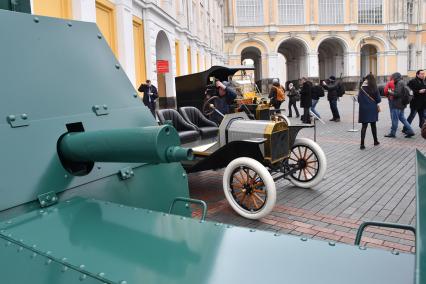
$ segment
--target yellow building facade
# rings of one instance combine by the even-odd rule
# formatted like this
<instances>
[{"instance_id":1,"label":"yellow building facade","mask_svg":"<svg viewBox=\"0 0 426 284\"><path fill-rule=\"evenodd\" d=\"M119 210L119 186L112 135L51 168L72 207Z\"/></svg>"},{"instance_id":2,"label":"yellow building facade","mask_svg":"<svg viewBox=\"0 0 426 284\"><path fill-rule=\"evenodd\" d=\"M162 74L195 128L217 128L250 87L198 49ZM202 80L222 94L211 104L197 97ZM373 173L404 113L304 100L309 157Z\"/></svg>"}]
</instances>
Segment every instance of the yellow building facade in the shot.
<instances>
[{"instance_id":1,"label":"yellow building facade","mask_svg":"<svg viewBox=\"0 0 426 284\"><path fill-rule=\"evenodd\" d=\"M225 42L224 51L229 65L241 64L247 59L252 59L256 68L255 79L279 78L283 81L295 80L302 77L308 77L314 80L325 79L332 75L342 79L350 85L354 86L361 76L372 73L378 76L380 81L396 71L406 76L414 76L415 70L426 67L426 2L421 0L246 0L227 0L225 4L225 26L224 30Z\"/></svg>"},{"instance_id":2,"label":"yellow building facade","mask_svg":"<svg viewBox=\"0 0 426 284\"><path fill-rule=\"evenodd\" d=\"M223 23L224 5L223 0L100 0L31 0L32 14L92 22L96 23L110 47L136 88L148 78L158 87L160 99L160 106L165 107L174 106L175 96L175 77L192 73L204 71L214 65L220 65L224 63ZM168 65L168 73L157 73L157 64L158 60L166 61Z\"/></svg>"}]
</instances>

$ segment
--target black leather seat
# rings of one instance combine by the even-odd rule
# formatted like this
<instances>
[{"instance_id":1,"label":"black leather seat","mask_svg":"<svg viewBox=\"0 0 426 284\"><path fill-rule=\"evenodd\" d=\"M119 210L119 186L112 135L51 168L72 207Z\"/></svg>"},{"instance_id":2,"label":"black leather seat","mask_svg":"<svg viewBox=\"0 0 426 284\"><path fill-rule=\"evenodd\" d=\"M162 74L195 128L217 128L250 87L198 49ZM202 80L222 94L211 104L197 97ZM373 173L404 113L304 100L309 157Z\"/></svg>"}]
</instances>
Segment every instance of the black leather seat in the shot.
<instances>
[{"instance_id":1,"label":"black leather seat","mask_svg":"<svg viewBox=\"0 0 426 284\"><path fill-rule=\"evenodd\" d=\"M216 136L218 133L218 128L215 122L212 121L208 119L202 114L200 110L194 107L181 107L179 110L185 120L195 126L200 133L202 138L210 138Z\"/></svg>"},{"instance_id":2,"label":"black leather seat","mask_svg":"<svg viewBox=\"0 0 426 284\"><path fill-rule=\"evenodd\" d=\"M193 142L199 139L200 135L196 127L185 120L176 110L172 109L162 109L156 111L158 117L161 124L165 124L167 121L171 121L176 130L177 130L182 144L187 143Z\"/></svg>"}]
</instances>

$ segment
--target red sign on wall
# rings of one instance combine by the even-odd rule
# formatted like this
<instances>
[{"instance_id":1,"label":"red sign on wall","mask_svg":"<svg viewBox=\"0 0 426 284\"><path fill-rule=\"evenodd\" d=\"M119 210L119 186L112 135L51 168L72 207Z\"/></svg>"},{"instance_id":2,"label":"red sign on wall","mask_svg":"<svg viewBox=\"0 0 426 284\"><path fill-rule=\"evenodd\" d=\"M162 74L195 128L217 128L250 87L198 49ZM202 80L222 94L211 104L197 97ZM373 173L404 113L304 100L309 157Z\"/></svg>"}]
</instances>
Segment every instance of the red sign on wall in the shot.
<instances>
[{"instance_id":1,"label":"red sign on wall","mask_svg":"<svg viewBox=\"0 0 426 284\"><path fill-rule=\"evenodd\" d=\"M157 60L157 73L168 73L169 71L169 62L166 60Z\"/></svg>"}]
</instances>

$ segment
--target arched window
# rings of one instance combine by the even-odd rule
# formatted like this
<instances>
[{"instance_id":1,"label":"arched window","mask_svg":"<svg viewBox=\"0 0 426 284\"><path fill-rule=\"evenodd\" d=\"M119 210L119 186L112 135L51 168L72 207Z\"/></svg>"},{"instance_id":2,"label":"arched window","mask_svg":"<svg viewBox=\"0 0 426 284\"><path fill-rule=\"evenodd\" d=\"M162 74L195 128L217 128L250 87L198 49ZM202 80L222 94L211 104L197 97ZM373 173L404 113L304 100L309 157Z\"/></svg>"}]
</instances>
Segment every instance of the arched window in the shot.
<instances>
[{"instance_id":1,"label":"arched window","mask_svg":"<svg viewBox=\"0 0 426 284\"><path fill-rule=\"evenodd\" d=\"M359 0L358 5L358 23L363 24L382 24L383 20L383 0Z\"/></svg>"},{"instance_id":2,"label":"arched window","mask_svg":"<svg viewBox=\"0 0 426 284\"><path fill-rule=\"evenodd\" d=\"M263 0L236 0L236 13L237 17L236 21L239 26L257 26L263 24Z\"/></svg>"},{"instance_id":3,"label":"arched window","mask_svg":"<svg viewBox=\"0 0 426 284\"><path fill-rule=\"evenodd\" d=\"M278 20L279 24L292 25L298 25L303 24L305 23L304 6L304 0L279 0L278 3L279 14L279 18Z\"/></svg>"},{"instance_id":4,"label":"arched window","mask_svg":"<svg viewBox=\"0 0 426 284\"><path fill-rule=\"evenodd\" d=\"M322 24L343 24L344 16L344 0L319 0L319 23Z\"/></svg>"}]
</instances>

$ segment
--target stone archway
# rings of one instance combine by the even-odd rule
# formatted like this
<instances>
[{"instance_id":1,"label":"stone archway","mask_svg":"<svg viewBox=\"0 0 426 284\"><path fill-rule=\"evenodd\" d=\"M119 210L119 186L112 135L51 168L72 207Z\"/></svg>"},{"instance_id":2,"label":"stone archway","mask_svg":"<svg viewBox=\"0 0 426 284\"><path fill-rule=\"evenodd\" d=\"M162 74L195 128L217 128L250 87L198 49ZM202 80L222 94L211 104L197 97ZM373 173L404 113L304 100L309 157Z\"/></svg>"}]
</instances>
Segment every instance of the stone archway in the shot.
<instances>
[{"instance_id":1,"label":"stone archway","mask_svg":"<svg viewBox=\"0 0 426 284\"><path fill-rule=\"evenodd\" d=\"M319 74L320 79L323 80L329 78L330 76L334 76L337 78L346 76L345 71L345 58L346 48L344 43L340 39L336 38L328 38L321 42L318 48Z\"/></svg>"},{"instance_id":2,"label":"stone archway","mask_svg":"<svg viewBox=\"0 0 426 284\"><path fill-rule=\"evenodd\" d=\"M377 56L378 51L377 47L371 44L367 44L362 46L361 51L361 60L360 64L361 68L361 76L365 76L370 73L372 73L376 77L378 73L378 69Z\"/></svg>"},{"instance_id":3,"label":"stone archway","mask_svg":"<svg viewBox=\"0 0 426 284\"><path fill-rule=\"evenodd\" d=\"M286 74L286 81L294 81L299 79L303 77L308 77L308 60L308 51L306 46L304 42L295 38L291 38L284 41L280 44L278 48L278 52L284 56L285 62L284 66L285 70L284 74Z\"/></svg>"},{"instance_id":4,"label":"stone archway","mask_svg":"<svg viewBox=\"0 0 426 284\"><path fill-rule=\"evenodd\" d=\"M174 77L173 79L172 55L171 51L170 42L165 32L161 31L157 34L156 43L156 60L164 60L168 62L168 72L164 73L159 73L157 69L157 79L159 99L159 104L160 108L174 107L174 102L173 98L174 96L173 91Z\"/></svg>"},{"instance_id":5,"label":"stone archway","mask_svg":"<svg viewBox=\"0 0 426 284\"><path fill-rule=\"evenodd\" d=\"M262 79L262 65L261 54L261 50L256 47L252 46L251 46L244 48L241 52L241 65L246 59L250 59L253 60L254 68L255 68L254 73L254 78L255 82L257 82Z\"/></svg>"}]
</instances>

